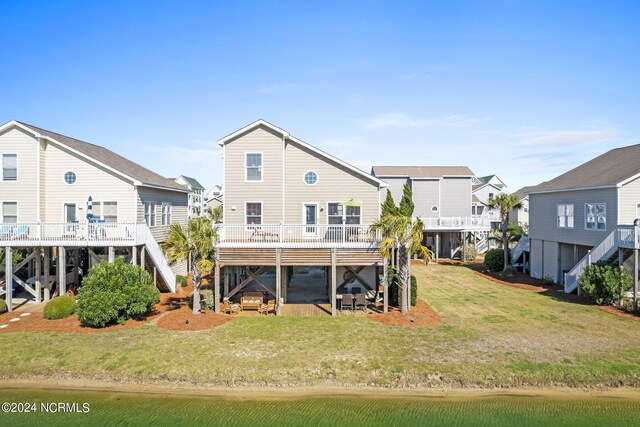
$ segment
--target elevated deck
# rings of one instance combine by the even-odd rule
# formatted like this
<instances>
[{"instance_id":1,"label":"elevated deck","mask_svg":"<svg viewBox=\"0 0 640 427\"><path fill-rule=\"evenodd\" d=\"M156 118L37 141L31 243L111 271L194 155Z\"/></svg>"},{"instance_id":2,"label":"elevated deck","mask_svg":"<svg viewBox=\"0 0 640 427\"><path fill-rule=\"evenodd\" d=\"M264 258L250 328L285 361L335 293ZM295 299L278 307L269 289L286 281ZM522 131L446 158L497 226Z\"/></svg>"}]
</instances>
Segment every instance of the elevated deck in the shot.
<instances>
[{"instance_id":1,"label":"elevated deck","mask_svg":"<svg viewBox=\"0 0 640 427\"><path fill-rule=\"evenodd\" d=\"M466 231L470 232L475 231L489 231L491 228L491 223L495 221L489 217L479 216L475 217L433 217L421 218L424 231Z\"/></svg>"},{"instance_id":2,"label":"elevated deck","mask_svg":"<svg viewBox=\"0 0 640 427\"><path fill-rule=\"evenodd\" d=\"M41 222L34 222L30 223L0 223L0 246L20 247L53 246L77 247L108 246L132 246L141 245L146 243L145 223L125 222L75 222L71 223Z\"/></svg>"}]
</instances>

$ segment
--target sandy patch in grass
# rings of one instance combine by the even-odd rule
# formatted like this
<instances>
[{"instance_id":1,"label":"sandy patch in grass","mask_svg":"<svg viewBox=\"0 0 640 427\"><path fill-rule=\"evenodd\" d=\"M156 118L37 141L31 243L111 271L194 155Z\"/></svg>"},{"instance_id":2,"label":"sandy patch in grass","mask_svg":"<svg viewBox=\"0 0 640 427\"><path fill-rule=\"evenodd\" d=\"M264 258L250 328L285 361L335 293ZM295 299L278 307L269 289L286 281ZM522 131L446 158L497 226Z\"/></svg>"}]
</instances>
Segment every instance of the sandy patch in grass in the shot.
<instances>
[{"instance_id":1,"label":"sandy patch in grass","mask_svg":"<svg viewBox=\"0 0 640 427\"><path fill-rule=\"evenodd\" d=\"M430 326L438 324L442 322L440 315L434 310L424 301L422 299L418 298L416 306L414 307L406 313L402 313L399 311L392 311L382 314L371 314L367 316L370 319L387 325L398 326L418 327L419 326Z\"/></svg>"},{"instance_id":2,"label":"sandy patch in grass","mask_svg":"<svg viewBox=\"0 0 640 427\"><path fill-rule=\"evenodd\" d=\"M192 310L188 305L184 305L180 309L172 311L158 320L156 324L159 328L175 331L197 331L215 328L231 320L231 316L220 315L208 310L202 311L200 315L193 315Z\"/></svg>"}]
</instances>

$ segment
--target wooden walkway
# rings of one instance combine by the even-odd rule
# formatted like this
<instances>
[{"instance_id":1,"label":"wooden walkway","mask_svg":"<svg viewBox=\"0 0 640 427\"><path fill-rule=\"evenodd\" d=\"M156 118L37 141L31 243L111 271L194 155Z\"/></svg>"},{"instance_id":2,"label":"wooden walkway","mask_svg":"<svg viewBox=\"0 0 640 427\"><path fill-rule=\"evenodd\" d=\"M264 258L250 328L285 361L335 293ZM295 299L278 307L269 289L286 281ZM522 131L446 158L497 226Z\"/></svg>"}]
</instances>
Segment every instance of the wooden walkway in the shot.
<instances>
[{"instance_id":1,"label":"wooden walkway","mask_svg":"<svg viewBox=\"0 0 640 427\"><path fill-rule=\"evenodd\" d=\"M283 305L281 308L281 316L315 317L324 317L331 316L331 306L329 303L323 304L317 304L309 303L293 304L289 303ZM368 310L346 311L337 310L337 316L358 317L362 317L375 312L369 308Z\"/></svg>"}]
</instances>

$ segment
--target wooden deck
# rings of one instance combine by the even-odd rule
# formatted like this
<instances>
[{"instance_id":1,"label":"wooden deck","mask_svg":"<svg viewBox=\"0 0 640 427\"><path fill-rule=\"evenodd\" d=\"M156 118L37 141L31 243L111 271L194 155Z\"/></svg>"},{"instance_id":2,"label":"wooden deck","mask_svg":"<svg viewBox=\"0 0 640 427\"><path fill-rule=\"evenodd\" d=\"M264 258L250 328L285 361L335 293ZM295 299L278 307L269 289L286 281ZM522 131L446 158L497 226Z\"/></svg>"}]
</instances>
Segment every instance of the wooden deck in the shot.
<instances>
[{"instance_id":1,"label":"wooden deck","mask_svg":"<svg viewBox=\"0 0 640 427\"><path fill-rule=\"evenodd\" d=\"M331 317L331 307L329 303L323 304L314 304L310 303L292 304L282 304L280 316L311 317ZM337 316L352 317L363 317L369 314L382 312L382 307L378 308L370 308L365 311L361 310L353 311L343 311L337 310ZM256 310L245 310L233 316L244 317L254 317L258 316L263 317L267 316L258 313ZM274 316L274 314L269 314L269 317Z\"/></svg>"}]
</instances>

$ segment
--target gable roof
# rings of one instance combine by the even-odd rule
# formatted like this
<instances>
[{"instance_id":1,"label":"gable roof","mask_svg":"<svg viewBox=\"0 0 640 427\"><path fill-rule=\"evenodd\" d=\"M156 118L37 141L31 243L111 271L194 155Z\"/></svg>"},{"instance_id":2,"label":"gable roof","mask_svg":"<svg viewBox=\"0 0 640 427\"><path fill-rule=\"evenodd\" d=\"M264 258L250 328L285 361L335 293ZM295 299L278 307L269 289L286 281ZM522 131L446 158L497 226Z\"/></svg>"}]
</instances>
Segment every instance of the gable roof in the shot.
<instances>
[{"instance_id":1,"label":"gable roof","mask_svg":"<svg viewBox=\"0 0 640 427\"><path fill-rule=\"evenodd\" d=\"M227 143L244 134L252 130L261 126L268 128L277 133L281 134L284 138L297 144L309 150L354 172L375 183L380 187L387 187L387 183L368 173L317 148L293 136L288 132L262 119L260 119L218 140L218 144L223 147Z\"/></svg>"},{"instance_id":2,"label":"gable roof","mask_svg":"<svg viewBox=\"0 0 640 427\"><path fill-rule=\"evenodd\" d=\"M182 178L186 181L191 188L203 190L206 189L194 178L183 175L178 176L180 177L174 179L176 180L181 177Z\"/></svg>"},{"instance_id":3,"label":"gable roof","mask_svg":"<svg viewBox=\"0 0 640 427\"><path fill-rule=\"evenodd\" d=\"M399 177L422 178L441 178L447 176L465 177L474 175L472 171L466 166L372 166L372 174L379 177Z\"/></svg>"},{"instance_id":4,"label":"gable roof","mask_svg":"<svg viewBox=\"0 0 640 427\"><path fill-rule=\"evenodd\" d=\"M487 186L490 186L494 188L499 191L502 191L504 187L501 188L500 186L488 182L486 183L476 184L472 185L472 192L476 192L478 190Z\"/></svg>"},{"instance_id":5,"label":"gable roof","mask_svg":"<svg viewBox=\"0 0 640 427\"><path fill-rule=\"evenodd\" d=\"M519 200L521 200L527 197L528 197L528 193L530 192L538 186L526 186L517 190L515 193L518 197Z\"/></svg>"},{"instance_id":6,"label":"gable roof","mask_svg":"<svg viewBox=\"0 0 640 427\"><path fill-rule=\"evenodd\" d=\"M491 184L493 185L497 188L501 189L505 187L506 185L497 175L493 174L491 175L480 177L476 177L476 178L480 183L485 184L490 183L490 181L494 178L496 178L499 182L500 180L500 184Z\"/></svg>"},{"instance_id":7,"label":"gable roof","mask_svg":"<svg viewBox=\"0 0 640 427\"><path fill-rule=\"evenodd\" d=\"M39 137L45 138L51 141L89 158L113 171L134 181L136 185L156 187L172 190L187 191L186 187L181 185L150 170L103 147L89 143L18 121L11 121L0 127L1 130L10 126L15 125Z\"/></svg>"},{"instance_id":8,"label":"gable roof","mask_svg":"<svg viewBox=\"0 0 640 427\"><path fill-rule=\"evenodd\" d=\"M584 189L618 187L630 180L640 176L640 144L611 150L587 162L580 165L557 177L536 186L530 193L576 189Z\"/></svg>"}]
</instances>

